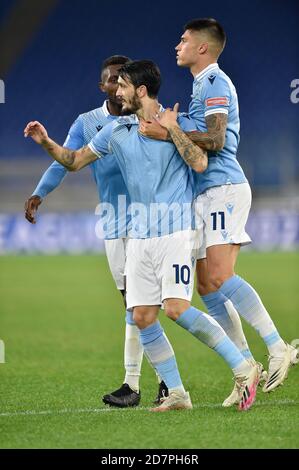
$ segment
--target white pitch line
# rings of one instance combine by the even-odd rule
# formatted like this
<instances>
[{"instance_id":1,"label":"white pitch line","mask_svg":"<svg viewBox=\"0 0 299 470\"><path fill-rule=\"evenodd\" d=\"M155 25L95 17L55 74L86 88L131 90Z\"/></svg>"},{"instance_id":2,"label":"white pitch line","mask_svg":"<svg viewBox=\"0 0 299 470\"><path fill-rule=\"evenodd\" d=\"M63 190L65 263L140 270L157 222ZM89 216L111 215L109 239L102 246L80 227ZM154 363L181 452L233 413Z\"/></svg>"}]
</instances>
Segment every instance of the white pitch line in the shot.
<instances>
[{"instance_id":1,"label":"white pitch line","mask_svg":"<svg viewBox=\"0 0 299 470\"><path fill-rule=\"evenodd\" d=\"M94 413L125 411L129 408L121 408L106 407L108 408L91 409L72 409L50 410L43 410L39 411L35 410L31 410L11 412L4 412L0 413L0 417L27 416L53 415L68 414ZM285 405L299 405L299 401L284 399L285 400L267 401L257 401L254 406L262 406ZM202 404L193 405L193 409L208 408L222 408L221 403L202 403ZM135 411L145 411L150 409L150 407L137 407L133 409ZM130 407L129 410L132 410Z\"/></svg>"}]
</instances>

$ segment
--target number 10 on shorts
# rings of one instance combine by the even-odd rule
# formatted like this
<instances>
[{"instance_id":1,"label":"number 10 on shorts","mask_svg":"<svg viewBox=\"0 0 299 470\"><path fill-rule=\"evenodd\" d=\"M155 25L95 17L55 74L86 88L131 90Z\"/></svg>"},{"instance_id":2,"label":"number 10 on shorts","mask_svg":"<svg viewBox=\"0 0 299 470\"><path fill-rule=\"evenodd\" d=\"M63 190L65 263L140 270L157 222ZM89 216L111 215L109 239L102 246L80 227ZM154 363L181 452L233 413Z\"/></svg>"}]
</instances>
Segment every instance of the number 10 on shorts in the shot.
<instances>
[{"instance_id":1,"label":"number 10 on shorts","mask_svg":"<svg viewBox=\"0 0 299 470\"><path fill-rule=\"evenodd\" d=\"M173 267L175 271L175 283L178 284L181 282L185 285L188 285L190 281L190 270L189 266L185 265L180 266L179 264L173 264Z\"/></svg>"}]
</instances>

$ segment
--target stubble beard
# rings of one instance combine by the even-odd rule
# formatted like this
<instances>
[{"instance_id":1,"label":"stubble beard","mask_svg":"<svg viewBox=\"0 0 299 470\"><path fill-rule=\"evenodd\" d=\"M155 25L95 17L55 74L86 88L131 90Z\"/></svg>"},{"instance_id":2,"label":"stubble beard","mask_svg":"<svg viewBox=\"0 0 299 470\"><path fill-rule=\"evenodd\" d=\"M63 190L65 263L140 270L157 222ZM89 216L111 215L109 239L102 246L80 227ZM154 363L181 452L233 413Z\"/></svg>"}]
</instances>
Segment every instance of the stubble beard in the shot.
<instances>
[{"instance_id":1,"label":"stubble beard","mask_svg":"<svg viewBox=\"0 0 299 470\"><path fill-rule=\"evenodd\" d=\"M122 108L122 115L126 115L137 114L137 113L141 108L141 102L137 95L135 94L132 98L130 103L125 105L127 106L124 108L126 109Z\"/></svg>"}]
</instances>

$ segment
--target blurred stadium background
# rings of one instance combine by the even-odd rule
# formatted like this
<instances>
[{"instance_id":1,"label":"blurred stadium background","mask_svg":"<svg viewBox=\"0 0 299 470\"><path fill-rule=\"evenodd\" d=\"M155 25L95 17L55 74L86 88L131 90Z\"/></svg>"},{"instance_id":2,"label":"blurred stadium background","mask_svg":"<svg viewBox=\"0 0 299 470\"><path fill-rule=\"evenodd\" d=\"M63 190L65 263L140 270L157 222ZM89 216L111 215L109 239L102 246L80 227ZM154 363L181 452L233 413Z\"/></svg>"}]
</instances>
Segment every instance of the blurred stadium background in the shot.
<instances>
[{"instance_id":1,"label":"blurred stadium background","mask_svg":"<svg viewBox=\"0 0 299 470\"><path fill-rule=\"evenodd\" d=\"M289 341L298 338L299 180L299 103L291 102L291 92L299 101L299 92L291 88L292 81L299 78L299 55L298 0L268 0L199 2L194 0L176 3L172 0L141 2L136 0L107 2L96 0L0 0L0 78L5 84L5 102L0 98L0 255L0 332L0 337L4 342L6 364L0 364L0 448L61 448L178 448L277 447L298 448L298 371L292 372L286 385L270 396L259 391L256 406L247 414L238 414L235 409L221 409L221 402L231 386L231 372L209 349L195 341L161 315L161 320L175 349L185 385L191 392L195 408L188 416L178 413L155 416L147 411L157 391L157 385L152 371L145 361L141 376L142 406L135 410L106 410L100 398L103 394L118 387L123 376L124 309L109 272L105 256L83 254L103 251L103 241L95 237L97 191L88 168L67 176L61 186L46 198L39 210L37 224L32 226L24 219L23 206L51 161L30 139L24 140L23 129L28 121L36 119L44 123L52 137L62 143L72 122L79 114L100 106L104 99L97 86L102 61L112 54L124 54L136 59L148 58L158 62L164 79L159 101L169 107L179 100L182 110L187 110L192 87L192 75L176 66L174 46L179 42L183 24L193 17L214 16L223 24L229 39L219 64L235 83L239 96L241 123L239 158L253 189L253 207L247 228L253 240L251 251L240 256L237 271L256 287L283 337ZM266 364L265 347L254 331L245 324L244 329L256 358ZM194 294L195 305L201 306L199 297ZM63 253L76 253L82 256L64 256ZM59 256L38 256L45 253Z\"/></svg>"},{"instance_id":2,"label":"blurred stadium background","mask_svg":"<svg viewBox=\"0 0 299 470\"><path fill-rule=\"evenodd\" d=\"M52 161L32 141L23 139L23 127L29 120L36 119L45 124L51 136L62 143L72 122L80 114L101 105L103 98L97 87L101 62L109 55L120 53L135 58L150 58L159 63L164 81L159 99L166 107L180 101L181 110L187 110L192 84L192 75L176 66L174 47L178 42L184 22L193 17L214 16L223 24L228 36L228 42L220 61L221 66L234 81L239 95L241 123L241 141L239 149L239 159L252 186L254 199L248 230L254 241L252 248L263 250L281 249L291 250L299 246L299 105L291 101L291 82L299 76L299 55L298 2L271 0L244 2L215 0L211 3L190 1L183 6L176 6L170 1L144 3L140 13L140 3L134 0L127 4L117 1L111 3L94 0L0 0L0 78L5 82L5 103L0 104L0 252L37 252L41 253L101 251L103 247L102 240L96 239L94 232L97 192L88 168L77 174L68 175L62 185L44 201L40 209L37 226L31 226L23 218L23 202L30 196L43 172Z\"/></svg>"}]
</instances>

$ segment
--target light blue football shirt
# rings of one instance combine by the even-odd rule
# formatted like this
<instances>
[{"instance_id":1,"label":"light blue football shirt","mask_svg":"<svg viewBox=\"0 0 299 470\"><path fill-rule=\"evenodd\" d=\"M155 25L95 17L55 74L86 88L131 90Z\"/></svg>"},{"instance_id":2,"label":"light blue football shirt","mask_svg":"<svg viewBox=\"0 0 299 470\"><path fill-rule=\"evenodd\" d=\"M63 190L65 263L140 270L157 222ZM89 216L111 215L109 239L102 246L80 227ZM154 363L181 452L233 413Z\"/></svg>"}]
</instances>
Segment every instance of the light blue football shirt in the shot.
<instances>
[{"instance_id":1,"label":"light blue football shirt","mask_svg":"<svg viewBox=\"0 0 299 470\"><path fill-rule=\"evenodd\" d=\"M131 203L130 209L132 229L130 236L134 238L150 238L167 235L174 232L191 228L192 222L192 201L193 197L192 174L189 168L179 154L175 146L169 142L153 140L138 133L139 122L136 116L127 117L121 117L98 133L89 144L90 149L100 158L106 156L103 160L116 158L117 160L130 195ZM178 122L181 128L186 131L191 131L196 129L194 122L186 115L181 114L178 118Z\"/></svg>"},{"instance_id":2,"label":"light blue football shirt","mask_svg":"<svg viewBox=\"0 0 299 470\"><path fill-rule=\"evenodd\" d=\"M217 63L213 63L207 67L194 78L193 87L192 99L189 106L189 115L196 124L197 130L203 132L207 132L205 117L215 113L223 113L227 115L227 124L226 137L224 147L221 151L216 152L208 151L208 167L206 171L200 174L194 172L195 191L195 195L202 193L211 187L233 183L234 184L248 182L237 159L237 151L240 138L239 135L240 125L238 99L235 87L230 79L219 67Z\"/></svg>"},{"instance_id":3,"label":"light blue football shirt","mask_svg":"<svg viewBox=\"0 0 299 470\"><path fill-rule=\"evenodd\" d=\"M98 190L99 199L101 204L98 213L103 222L104 236L105 239L110 239L126 237L129 229L130 218L127 212L130 201L127 189L117 161L114 157L110 159L99 159L89 165ZM77 150L87 145L98 132L104 127L115 120L119 116L114 116L109 113L107 106L106 100L101 107L80 115L75 121L71 127L63 146L73 150ZM54 162L43 175L38 185L33 194L38 195L43 198L60 184L64 177L68 172L66 168L57 162Z\"/></svg>"}]
</instances>

